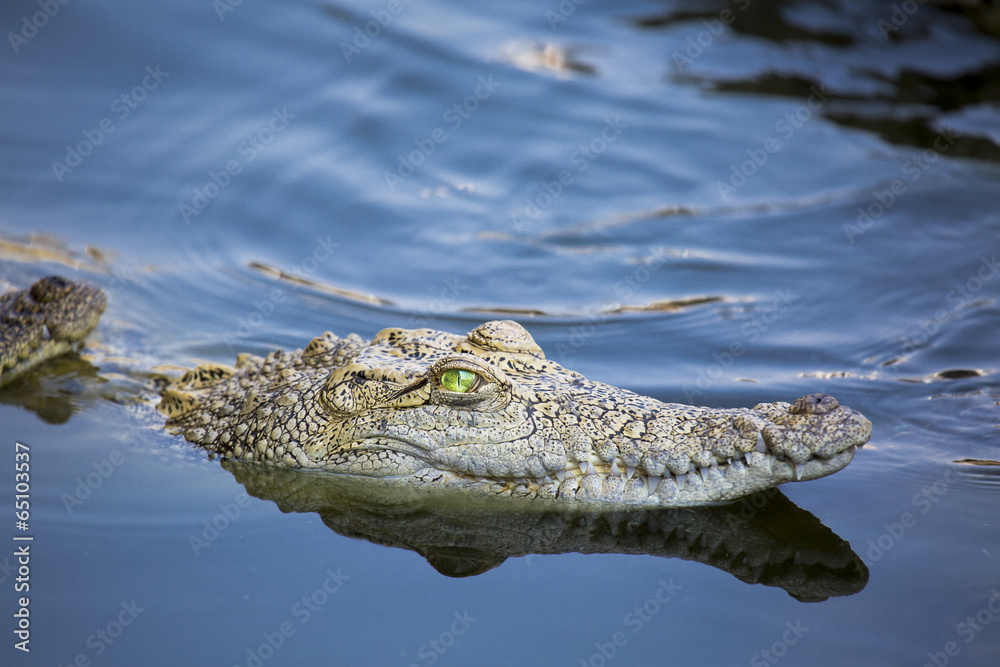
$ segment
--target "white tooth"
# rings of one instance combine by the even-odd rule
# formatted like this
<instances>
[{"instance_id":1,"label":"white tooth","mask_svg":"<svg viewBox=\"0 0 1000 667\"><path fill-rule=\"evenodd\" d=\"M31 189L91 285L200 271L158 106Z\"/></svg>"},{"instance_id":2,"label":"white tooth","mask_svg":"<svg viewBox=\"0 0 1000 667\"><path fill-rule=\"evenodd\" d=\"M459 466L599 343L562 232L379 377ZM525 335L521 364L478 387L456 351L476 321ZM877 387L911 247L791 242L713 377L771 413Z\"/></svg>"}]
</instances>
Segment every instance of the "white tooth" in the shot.
<instances>
[{"instance_id":1,"label":"white tooth","mask_svg":"<svg viewBox=\"0 0 1000 667\"><path fill-rule=\"evenodd\" d=\"M647 476L647 486L648 494L653 495L659 483L661 478L653 476Z\"/></svg>"},{"instance_id":2,"label":"white tooth","mask_svg":"<svg viewBox=\"0 0 1000 667\"><path fill-rule=\"evenodd\" d=\"M626 474L627 480L631 480L634 474L635 470L635 468L631 466L626 466Z\"/></svg>"},{"instance_id":3,"label":"white tooth","mask_svg":"<svg viewBox=\"0 0 1000 667\"><path fill-rule=\"evenodd\" d=\"M801 476L804 469L804 464L799 464L794 464L795 472L795 477L797 481L801 481Z\"/></svg>"},{"instance_id":4,"label":"white tooth","mask_svg":"<svg viewBox=\"0 0 1000 667\"><path fill-rule=\"evenodd\" d=\"M620 477L621 475L620 471L617 465L617 460L613 460L611 465L611 469L610 471L611 475L616 477Z\"/></svg>"},{"instance_id":5,"label":"white tooth","mask_svg":"<svg viewBox=\"0 0 1000 667\"><path fill-rule=\"evenodd\" d=\"M758 432L757 442L756 447L756 451L763 453L768 451L763 437L762 432Z\"/></svg>"},{"instance_id":6,"label":"white tooth","mask_svg":"<svg viewBox=\"0 0 1000 667\"><path fill-rule=\"evenodd\" d=\"M597 474L597 470L589 460L585 462L585 466L581 466L585 474Z\"/></svg>"},{"instance_id":7,"label":"white tooth","mask_svg":"<svg viewBox=\"0 0 1000 667\"><path fill-rule=\"evenodd\" d=\"M554 473L556 477L559 482L562 482L567 472L563 470L559 470Z\"/></svg>"},{"instance_id":8,"label":"white tooth","mask_svg":"<svg viewBox=\"0 0 1000 667\"><path fill-rule=\"evenodd\" d=\"M703 481L707 481L707 469L705 468L699 468L698 470Z\"/></svg>"},{"instance_id":9,"label":"white tooth","mask_svg":"<svg viewBox=\"0 0 1000 667\"><path fill-rule=\"evenodd\" d=\"M684 474L676 475L676 482L679 489L683 489L685 483L686 477L686 473Z\"/></svg>"}]
</instances>

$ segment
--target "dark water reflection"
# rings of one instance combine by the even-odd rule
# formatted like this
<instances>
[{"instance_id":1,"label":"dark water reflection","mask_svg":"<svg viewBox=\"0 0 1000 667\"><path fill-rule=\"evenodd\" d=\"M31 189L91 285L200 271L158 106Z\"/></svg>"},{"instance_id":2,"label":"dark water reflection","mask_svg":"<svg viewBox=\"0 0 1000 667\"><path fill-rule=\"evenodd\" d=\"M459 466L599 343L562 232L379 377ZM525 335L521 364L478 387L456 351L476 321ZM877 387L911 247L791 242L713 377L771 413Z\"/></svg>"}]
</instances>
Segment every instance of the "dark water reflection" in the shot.
<instances>
[{"instance_id":1,"label":"dark water reflection","mask_svg":"<svg viewBox=\"0 0 1000 667\"><path fill-rule=\"evenodd\" d=\"M502 564L507 558L541 554L584 553L646 554L701 562L724 571L746 583L757 583L782 588L799 601L818 602L833 596L854 595L863 589L868 579L868 569L846 542L831 532L812 515L794 505L777 489L749 496L746 500L725 506L641 511L600 512L542 507L528 502L420 493L405 487L384 486L377 481L266 468L233 461L222 462L252 496L275 502L283 512L317 512L329 528L345 536L418 552L440 573L454 577L476 576Z\"/></svg>"}]
</instances>

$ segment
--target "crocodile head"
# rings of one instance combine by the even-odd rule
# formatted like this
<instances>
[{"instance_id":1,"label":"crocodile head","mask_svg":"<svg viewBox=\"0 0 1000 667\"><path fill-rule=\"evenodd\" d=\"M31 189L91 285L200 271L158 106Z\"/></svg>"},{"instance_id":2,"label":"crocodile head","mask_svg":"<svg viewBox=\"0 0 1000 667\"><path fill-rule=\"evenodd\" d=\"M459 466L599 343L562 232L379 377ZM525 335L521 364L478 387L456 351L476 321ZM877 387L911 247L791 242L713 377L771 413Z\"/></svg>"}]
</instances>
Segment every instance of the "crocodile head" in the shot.
<instances>
[{"instance_id":1,"label":"crocodile head","mask_svg":"<svg viewBox=\"0 0 1000 667\"><path fill-rule=\"evenodd\" d=\"M107 306L106 297L101 289L88 283L70 280L59 276L48 276L36 281L29 288L0 295L0 385L5 384L47 361L72 350L94 329Z\"/></svg>"},{"instance_id":2,"label":"crocodile head","mask_svg":"<svg viewBox=\"0 0 1000 667\"><path fill-rule=\"evenodd\" d=\"M665 403L588 379L547 359L529 334L514 321L492 321L463 336L431 330L384 329L368 343L353 335L342 340L327 332L299 352L274 352L264 359L241 354L235 369L213 364L199 366L166 389L159 408L168 416L167 426L207 449L231 458L383 478L405 483L459 487L483 493L629 506L678 506L725 502L789 481L819 478L845 467L872 432L869 420L830 397L816 393L790 403L762 403L751 409L716 409Z\"/></svg>"}]
</instances>

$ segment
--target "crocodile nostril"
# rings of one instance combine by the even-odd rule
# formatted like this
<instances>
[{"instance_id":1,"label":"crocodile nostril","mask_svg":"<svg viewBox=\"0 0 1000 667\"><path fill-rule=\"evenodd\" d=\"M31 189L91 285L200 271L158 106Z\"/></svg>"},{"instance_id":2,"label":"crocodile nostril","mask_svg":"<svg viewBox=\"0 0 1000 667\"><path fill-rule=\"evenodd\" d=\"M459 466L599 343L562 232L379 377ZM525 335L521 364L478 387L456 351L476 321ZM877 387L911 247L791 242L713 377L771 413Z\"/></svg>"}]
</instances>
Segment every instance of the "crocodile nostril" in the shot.
<instances>
[{"instance_id":1,"label":"crocodile nostril","mask_svg":"<svg viewBox=\"0 0 1000 667\"><path fill-rule=\"evenodd\" d=\"M790 414L825 414L839 407L839 403L834 397L820 393L813 393L799 398L790 406L788 410Z\"/></svg>"}]
</instances>

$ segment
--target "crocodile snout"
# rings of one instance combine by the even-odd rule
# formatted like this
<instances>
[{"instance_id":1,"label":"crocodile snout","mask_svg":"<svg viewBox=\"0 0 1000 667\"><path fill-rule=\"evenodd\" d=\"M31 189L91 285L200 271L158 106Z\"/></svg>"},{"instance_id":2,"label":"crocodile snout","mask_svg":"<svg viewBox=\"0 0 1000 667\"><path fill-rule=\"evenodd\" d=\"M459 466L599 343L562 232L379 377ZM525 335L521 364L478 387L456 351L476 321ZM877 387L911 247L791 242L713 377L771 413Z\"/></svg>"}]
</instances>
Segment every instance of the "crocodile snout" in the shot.
<instances>
[{"instance_id":1,"label":"crocodile snout","mask_svg":"<svg viewBox=\"0 0 1000 667\"><path fill-rule=\"evenodd\" d=\"M839 407L839 403L834 397L820 393L813 393L799 398L791 405L788 410L790 414L812 414L819 415L828 413Z\"/></svg>"}]
</instances>

